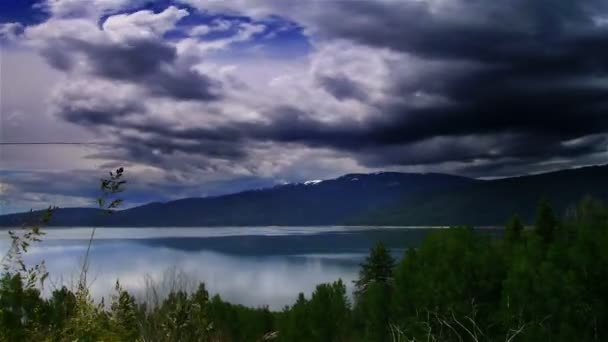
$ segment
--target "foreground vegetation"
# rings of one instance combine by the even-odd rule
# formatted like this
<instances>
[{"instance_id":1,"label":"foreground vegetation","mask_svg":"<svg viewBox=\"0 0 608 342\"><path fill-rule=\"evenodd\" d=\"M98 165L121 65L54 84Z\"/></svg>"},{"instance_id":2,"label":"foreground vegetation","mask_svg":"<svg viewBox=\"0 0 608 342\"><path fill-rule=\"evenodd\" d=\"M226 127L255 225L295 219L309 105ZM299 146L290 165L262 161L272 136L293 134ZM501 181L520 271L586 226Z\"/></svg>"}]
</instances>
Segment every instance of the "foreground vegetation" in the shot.
<instances>
[{"instance_id":1,"label":"foreground vegetation","mask_svg":"<svg viewBox=\"0 0 608 342\"><path fill-rule=\"evenodd\" d=\"M83 266L85 276L75 289L57 288L48 297L40 294L46 276L42 264L27 268L20 255L43 235L39 228L31 229L20 235L13 233L13 246L3 261L5 272L0 281L0 341L361 341L604 341L608 338L608 269L608 207L589 198L557 219L547 202L540 203L534 228L526 229L516 216L508 222L503 239L493 239L463 226L440 231L429 236L418 249L409 249L400 262L396 262L382 243L375 246L361 267L352 302L342 281L319 285L309 299L301 293L294 304L279 312L272 312L265 308L249 308L224 302L218 295L210 297L203 283L193 292L176 289L166 296L155 295L139 302L117 282L115 294L106 302L92 300L86 285L86 260ZM111 188L121 180L115 179L106 184L108 197L114 193ZM111 209L116 203L108 199L99 203Z\"/></svg>"}]
</instances>

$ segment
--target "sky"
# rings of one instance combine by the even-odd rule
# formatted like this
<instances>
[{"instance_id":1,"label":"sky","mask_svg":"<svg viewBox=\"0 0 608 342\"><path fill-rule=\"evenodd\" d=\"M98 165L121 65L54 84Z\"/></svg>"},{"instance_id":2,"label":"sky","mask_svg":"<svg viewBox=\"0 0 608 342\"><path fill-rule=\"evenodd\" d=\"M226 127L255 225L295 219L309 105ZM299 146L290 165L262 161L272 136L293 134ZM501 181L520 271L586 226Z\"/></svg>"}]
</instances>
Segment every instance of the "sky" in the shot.
<instances>
[{"instance_id":1,"label":"sky","mask_svg":"<svg viewBox=\"0 0 608 342\"><path fill-rule=\"evenodd\" d=\"M346 173L383 171L442 172L479 178L507 177L608 162L608 2L603 0L374 0L174 0L3 0L0 4L0 209L4 213L56 206L91 206L97 193L98 179L114 168L124 166L129 186L126 206L196 196L209 196L312 179L332 178ZM15 143L70 143L60 145Z\"/></svg>"}]
</instances>

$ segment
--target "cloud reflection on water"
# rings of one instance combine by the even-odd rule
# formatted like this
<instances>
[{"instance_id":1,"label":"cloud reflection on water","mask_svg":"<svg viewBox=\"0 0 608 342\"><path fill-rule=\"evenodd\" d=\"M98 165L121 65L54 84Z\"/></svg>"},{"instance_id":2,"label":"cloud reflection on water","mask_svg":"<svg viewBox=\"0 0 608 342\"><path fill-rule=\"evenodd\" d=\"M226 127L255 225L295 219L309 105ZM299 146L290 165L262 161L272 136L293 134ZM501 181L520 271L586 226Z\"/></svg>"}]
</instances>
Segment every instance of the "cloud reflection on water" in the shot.
<instances>
[{"instance_id":1,"label":"cloud reflection on water","mask_svg":"<svg viewBox=\"0 0 608 342\"><path fill-rule=\"evenodd\" d=\"M404 247L418 243L429 231L417 229L383 229L331 227L309 227L305 229L296 227L262 227L258 228L174 228L170 229L146 228L97 228L91 254L91 263L89 277L92 293L96 298L111 296L117 278L126 289L138 295L142 294L146 285L146 276L156 282L179 273L184 274L191 283L204 282L211 294L219 294L228 301L254 307L267 305L272 309L279 309L294 302L301 291L309 296L318 284L343 279L350 293L352 289L352 281L357 277L360 263L365 257L370 246L377 240L383 240L393 247L396 256L402 255ZM92 228L53 229L48 229L43 242L31 249L26 261L32 263L45 259L51 282L57 285L75 285ZM0 248L6 249L8 241L4 235L0 240Z\"/></svg>"},{"instance_id":2,"label":"cloud reflection on water","mask_svg":"<svg viewBox=\"0 0 608 342\"><path fill-rule=\"evenodd\" d=\"M272 309L279 309L294 302L299 292L310 295L317 284L343 279L348 287L352 287L352 281L357 276L358 264L366 253L322 253L290 255L236 255L207 250L181 249L159 245L159 239L155 239L153 245L141 240L121 239L120 233L112 239L105 239L110 237L109 232L100 229L96 235L99 240L94 241L91 253L91 262L89 278L93 295L98 298L110 296L117 278L125 288L139 294L144 291L146 275L158 282L173 270L179 270L185 274L193 281L204 281L211 294L219 294L228 301L254 307L267 305ZM54 230L48 230L50 235L42 244L31 249L27 256L27 261L32 264L41 260L45 260L51 281L58 287L61 283L72 287L78 278L78 274L87 243L82 237L90 235L90 229L69 230L68 240L60 240ZM2 239L0 248L5 249L8 241Z\"/></svg>"}]
</instances>

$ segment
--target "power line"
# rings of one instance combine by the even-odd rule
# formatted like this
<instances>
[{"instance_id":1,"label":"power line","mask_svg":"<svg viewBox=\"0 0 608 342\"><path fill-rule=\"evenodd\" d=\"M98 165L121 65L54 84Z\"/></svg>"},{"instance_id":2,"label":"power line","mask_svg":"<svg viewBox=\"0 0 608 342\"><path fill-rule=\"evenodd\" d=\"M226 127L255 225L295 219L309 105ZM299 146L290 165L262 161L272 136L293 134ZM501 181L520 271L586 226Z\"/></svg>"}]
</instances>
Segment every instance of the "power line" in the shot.
<instances>
[{"instance_id":1,"label":"power line","mask_svg":"<svg viewBox=\"0 0 608 342\"><path fill-rule=\"evenodd\" d=\"M108 145L100 142L0 142L0 146L21 145Z\"/></svg>"}]
</instances>

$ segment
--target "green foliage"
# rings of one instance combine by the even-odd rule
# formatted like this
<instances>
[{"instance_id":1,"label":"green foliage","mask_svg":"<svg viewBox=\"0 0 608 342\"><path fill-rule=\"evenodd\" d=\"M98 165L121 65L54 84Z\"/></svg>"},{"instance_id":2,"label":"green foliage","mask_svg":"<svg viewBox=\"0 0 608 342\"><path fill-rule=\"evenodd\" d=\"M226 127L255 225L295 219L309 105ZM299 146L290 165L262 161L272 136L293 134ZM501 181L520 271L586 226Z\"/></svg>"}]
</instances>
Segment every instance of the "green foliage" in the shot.
<instances>
[{"instance_id":1,"label":"green foliage","mask_svg":"<svg viewBox=\"0 0 608 342\"><path fill-rule=\"evenodd\" d=\"M88 288L79 288L75 293L76 306L73 316L70 318L61 334L61 340L82 341L98 341L111 334L108 317L108 313L105 309L103 301L96 303L93 301Z\"/></svg>"},{"instance_id":2,"label":"green foliage","mask_svg":"<svg viewBox=\"0 0 608 342\"><path fill-rule=\"evenodd\" d=\"M123 200L114 196L124 191L124 187L127 182L123 179L124 173L124 169L121 167L112 172L111 170L109 173L110 178L102 178L100 181L100 189L102 194L97 200L99 208L110 214L122 204Z\"/></svg>"},{"instance_id":3,"label":"green foliage","mask_svg":"<svg viewBox=\"0 0 608 342\"><path fill-rule=\"evenodd\" d=\"M34 288L38 283L42 288L48 275L44 262L29 267L24 263L23 255L27 253L32 244L40 242L45 233L40 229L50 221L56 208L51 206L47 210L43 211L40 216L35 218L34 222L26 223L18 230L9 230L8 233L11 243L8 250L0 261L0 265L5 272L17 275L26 282L25 286L28 288Z\"/></svg>"},{"instance_id":4,"label":"green foliage","mask_svg":"<svg viewBox=\"0 0 608 342\"><path fill-rule=\"evenodd\" d=\"M389 319L389 310L391 299L393 284L393 272L395 265L395 261L390 252L380 241L372 249L369 255L361 266L359 277L355 282L355 303L354 314L357 325L362 328L359 332L364 340L373 341L384 341L388 339Z\"/></svg>"},{"instance_id":5,"label":"green foliage","mask_svg":"<svg viewBox=\"0 0 608 342\"><path fill-rule=\"evenodd\" d=\"M356 296L365 292L368 286L372 283L380 283L387 284L392 282L393 269L395 265L395 261L388 250L382 242L378 242L371 251L369 256L366 258L365 262L361 264L361 269L359 273L359 279L355 281L356 290L354 291Z\"/></svg>"},{"instance_id":6,"label":"green foliage","mask_svg":"<svg viewBox=\"0 0 608 342\"><path fill-rule=\"evenodd\" d=\"M429 331L438 332L444 339L456 332L449 333L444 330L450 330L443 321L447 319L462 321L473 312L479 313L480 320L479 324L484 324L492 315L500 296L501 282L504 276L504 265L498 248L488 237L477 234L470 228L460 227L438 232L430 236L418 250L409 250L401 263L397 267L395 279L395 292L393 304L393 322L416 338L421 340ZM452 324L459 335L464 328Z\"/></svg>"},{"instance_id":7,"label":"green foliage","mask_svg":"<svg viewBox=\"0 0 608 342\"><path fill-rule=\"evenodd\" d=\"M546 243L552 240L554 232L558 224L557 218L556 218L552 208L548 201L544 198L539 204L535 221L535 229L538 235L543 238Z\"/></svg>"},{"instance_id":8,"label":"green foliage","mask_svg":"<svg viewBox=\"0 0 608 342\"><path fill-rule=\"evenodd\" d=\"M300 293L294 305L290 307L286 307L283 313L278 318L278 324L280 333L279 337L281 341L290 341L297 342L312 341L312 335L309 326L309 312L310 310L308 302L303 293Z\"/></svg>"},{"instance_id":9,"label":"green foliage","mask_svg":"<svg viewBox=\"0 0 608 342\"><path fill-rule=\"evenodd\" d=\"M392 331L403 340L462 341L494 341L499 340L522 341L569 341L573 340L596 341L606 340L608 331L601 323L607 318L608 284L608 258L603 251L608 244L607 208L595 201L585 200L571 212L567 221L559 223L546 202L540 204L536 230L531 232L513 228L521 225L515 219L509 223L505 236L510 242L493 241L466 228L449 229L431 236L416 250L409 250L398 266L395 275L395 288L391 321ZM517 230L521 231L520 235L512 234Z\"/></svg>"},{"instance_id":10,"label":"green foliage","mask_svg":"<svg viewBox=\"0 0 608 342\"><path fill-rule=\"evenodd\" d=\"M18 341L25 340L39 336L40 330L40 326L46 323L48 310L37 289L26 287L19 273L12 274L5 273L0 280L0 340L13 341Z\"/></svg>"},{"instance_id":11,"label":"green foliage","mask_svg":"<svg viewBox=\"0 0 608 342\"><path fill-rule=\"evenodd\" d=\"M211 318L213 340L226 341L254 341L259 340L264 336L271 335L275 332L274 325L274 315L266 308L248 308L241 305L233 305L222 301L220 297L216 294L211 300L209 304L209 314Z\"/></svg>"},{"instance_id":12,"label":"green foliage","mask_svg":"<svg viewBox=\"0 0 608 342\"><path fill-rule=\"evenodd\" d=\"M122 199L116 196L124 191L126 182L123 178L124 174L124 169L120 167L113 172L109 171L109 178L102 178L100 181L100 188L101 194L97 200L98 206L102 213L109 215L113 214L118 207L123 203ZM89 266L89 259L91 247L93 242L96 230L96 226L91 230L91 234L82 264L78 286L81 289L87 287L87 277Z\"/></svg>"},{"instance_id":13,"label":"green foliage","mask_svg":"<svg viewBox=\"0 0 608 342\"><path fill-rule=\"evenodd\" d=\"M290 308L286 308L283 313L279 315L278 322L279 337L281 341L319 341L330 342L349 341L350 339L352 326L350 304L346 292L346 288L343 281L339 280L330 284L322 284L318 285L312 295L310 300L306 300L303 294L300 294L295 304Z\"/></svg>"},{"instance_id":14,"label":"green foliage","mask_svg":"<svg viewBox=\"0 0 608 342\"><path fill-rule=\"evenodd\" d=\"M63 332L67 325L74 316L77 308L77 299L74 293L64 286L61 288L52 292L51 296L48 300L49 314L49 330L53 333L54 337L53 340L59 340L60 338L61 332Z\"/></svg>"},{"instance_id":15,"label":"green foliage","mask_svg":"<svg viewBox=\"0 0 608 342\"><path fill-rule=\"evenodd\" d=\"M514 215L507 224L505 228L505 240L509 242L516 242L521 240L524 227L518 215Z\"/></svg>"},{"instance_id":16,"label":"green foliage","mask_svg":"<svg viewBox=\"0 0 608 342\"><path fill-rule=\"evenodd\" d=\"M146 340L157 341L209 341L211 336L210 332L212 326L207 317L208 303L208 294L203 284L201 284L196 292L189 294L184 291L178 291L169 293L166 299L158 306L145 311L141 313L142 317Z\"/></svg>"},{"instance_id":17,"label":"green foliage","mask_svg":"<svg viewBox=\"0 0 608 342\"><path fill-rule=\"evenodd\" d=\"M347 298L345 285L339 280L331 284L322 284L317 286L309 302L310 310L310 330L313 340L318 341L343 341L347 335L348 331L350 315L350 305Z\"/></svg>"},{"instance_id":18,"label":"green foliage","mask_svg":"<svg viewBox=\"0 0 608 342\"><path fill-rule=\"evenodd\" d=\"M130 295L125 289L124 291L117 280L115 288L116 292L112 298L112 302L110 308L110 322L111 328L121 340L130 341L136 341L139 335L138 312L134 297Z\"/></svg>"}]
</instances>

